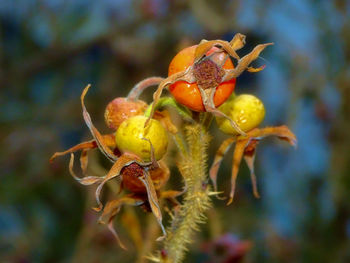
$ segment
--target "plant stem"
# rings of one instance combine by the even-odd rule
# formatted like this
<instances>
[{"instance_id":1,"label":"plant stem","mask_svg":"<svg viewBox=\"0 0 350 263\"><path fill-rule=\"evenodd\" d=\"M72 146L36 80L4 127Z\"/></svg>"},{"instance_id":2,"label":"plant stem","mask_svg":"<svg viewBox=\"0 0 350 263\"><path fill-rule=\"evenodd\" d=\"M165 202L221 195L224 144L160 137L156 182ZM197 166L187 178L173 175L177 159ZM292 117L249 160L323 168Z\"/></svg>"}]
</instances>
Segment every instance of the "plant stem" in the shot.
<instances>
[{"instance_id":1,"label":"plant stem","mask_svg":"<svg viewBox=\"0 0 350 263\"><path fill-rule=\"evenodd\" d=\"M203 126L199 124L194 124L186 127L186 138L188 145L188 151L184 152L181 160L178 165L184 179L187 189L184 195L183 203L176 214L168 231L168 236L164 243L164 247L159 256L161 262L166 262L177 263L183 260L188 245L192 239L192 234L196 229L198 232L198 224L205 222L205 211L210 208L211 204L210 202L207 172L207 149L210 138Z\"/></svg>"}]
</instances>

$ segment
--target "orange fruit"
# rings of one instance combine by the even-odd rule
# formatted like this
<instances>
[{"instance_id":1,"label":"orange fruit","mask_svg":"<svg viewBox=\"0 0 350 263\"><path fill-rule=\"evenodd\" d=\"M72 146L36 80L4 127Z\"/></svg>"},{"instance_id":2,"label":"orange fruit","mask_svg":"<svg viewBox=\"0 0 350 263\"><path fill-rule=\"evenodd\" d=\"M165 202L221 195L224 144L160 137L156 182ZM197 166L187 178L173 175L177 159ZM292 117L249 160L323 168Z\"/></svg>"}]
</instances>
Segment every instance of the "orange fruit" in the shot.
<instances>
[{"instance_id":1,"label":"orange fruit","mask_svg":"<svg viewBox=\"0 0 350 263\"><path fill-rule=\"evenodd\" d=\"M195 83L190 84L190 83L183 81L178 81L170 86L169 90L173 96L176 100L176 101L194 111L202 112L205 111L201 96L200 91L197 84ZM178 72L184 71L194 63L194 55L197 45L185 48L181 51L174 57L169 66L168 75L170 76ZM214 103L217 108L219 106L227 100L233 91L235 87L236 79L229 80L231 81L224 82L217 87L214 97ZM225 63L222 68L225 69L233 69L234 66L231 59L227 59ZM205 55L208 55L218 48L214 47ZM221 52L220 56L225 56L225 54Z\"/></svg>"}]
</instances>

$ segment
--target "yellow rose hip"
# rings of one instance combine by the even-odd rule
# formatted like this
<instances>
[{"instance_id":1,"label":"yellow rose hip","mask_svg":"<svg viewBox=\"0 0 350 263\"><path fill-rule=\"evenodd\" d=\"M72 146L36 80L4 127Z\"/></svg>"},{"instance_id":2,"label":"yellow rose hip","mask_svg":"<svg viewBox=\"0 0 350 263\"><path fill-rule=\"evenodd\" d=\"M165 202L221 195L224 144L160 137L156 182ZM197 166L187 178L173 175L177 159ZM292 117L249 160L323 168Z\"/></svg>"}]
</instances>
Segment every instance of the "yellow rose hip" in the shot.
<instances>
[{"instance_id":1,"label":"yellow rose hip","mask_svg":"<svg viewBox=\"0 0 350 263\"><path fill-rule=\"evenodd\" d=\"M115 138L118 149L123 153L127 152L135 154L139 157L146 162L151 161L151 150L150 141L154 149L155 158L159 160L163 157L166 152L168 143L168 136L166 131L159 121L152 119L146 127L144 127L147 117L140 115L139 116L135 116L128 119L123 122L122 123L117 130Z\"/></svg>"},{"instance_id":2,"label":"yellow rose hip","mask_svg":"<svg viewBox=\"0 0 350 263\"><path fill-rule=\"evenodd\" d=\"M263 104L261 100L254 96L246 94L241 94L243 95L236 96L226 102L218 108L221 111L237 123L240 128L245 132L257 127L263 120L265 115L265 109ZM238 134L227 119L218 117L216 119L220 130L225 133L234 135Z\"/></svg>"}]
</instances>

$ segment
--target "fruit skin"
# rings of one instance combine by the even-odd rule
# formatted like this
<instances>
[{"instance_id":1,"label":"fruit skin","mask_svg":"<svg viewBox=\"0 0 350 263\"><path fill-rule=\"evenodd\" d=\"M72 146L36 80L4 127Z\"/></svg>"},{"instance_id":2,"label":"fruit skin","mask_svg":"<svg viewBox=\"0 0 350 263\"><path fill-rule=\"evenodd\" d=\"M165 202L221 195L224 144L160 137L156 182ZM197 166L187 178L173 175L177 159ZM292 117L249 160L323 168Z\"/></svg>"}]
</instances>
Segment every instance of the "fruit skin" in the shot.
<instances>
[{"instance_id":1,"label":"fruit skin","mask_svg":"<svg viewBox=\"0 0 350 263\"><path fill-rule=\"evenodd\" d=\"M117 97L108 104L105 111L104 115L105 121L108 127L114 130L116 130L123 121L133 116L135 116L143 114L147 107L147 104L143 101L139 100L133 101L126 98L121 97Z\"/></svg>"},{"instance_id":2,"label":"fruit skin","mask_svg":"<svg viewBox=\"0 0 350 263\"><path fill-rule=\"evenodd\" d=\"M200 93L199 89L196 83L191 84L184 81L178 81L170 86L169 90L177 101L182 104L194 111L203 112L205 110ZM193 64L194 60L194 56L197 45L185 48L181 51L174 57L169 66L168 74L169 76L181 71L185 70ZM216 92L214 96L214 103L217 108L219 106L227 100L233 91L235 87L236 79L233 79L227 82L224 82L216 88ZM231 60L228 58L222 68L225 69L233 69L234 67ZM213 48L206 54L208 55L213 52L217 48ZM226 55L222 53L222 57Z\"/></svg>"},{"instance_id":3,"label":"fruit skin","mask_svg":"<svg viewBox=\"0 0 350 263\"><path fill-rule=\"evenodd\" d=\"M243 94L238 96L233 96L221 106L218 109L224 113L234 121L236 122L241 129L245 132L247 132L255 128L263 121L265 114L265 110L264 105L261 100L256 97L252 95L247 94ZM215 117L220 130L227 134L238 135L237 131L233 128L228 120L220 117Z\"/></svg>"},{"instance_id":4,"label":"fruit skin","mask_svg":"<svg viewBox=\"0 0 350 263\"><path fill-rule=\"evenodd\" d=\"M145 162L151 161L150 142L142 138L148 139L152 143L154 150L155 157L158 161L163 157L166 152L168 143L168 136L166 131L159 121L151 119L147 127L144 127L147 117L140 115L138 116L131 117L123 122L119 127L116 132L115 138L118 149L123 153L132 153L138 156Z\"/></svg>"}]
</instances>

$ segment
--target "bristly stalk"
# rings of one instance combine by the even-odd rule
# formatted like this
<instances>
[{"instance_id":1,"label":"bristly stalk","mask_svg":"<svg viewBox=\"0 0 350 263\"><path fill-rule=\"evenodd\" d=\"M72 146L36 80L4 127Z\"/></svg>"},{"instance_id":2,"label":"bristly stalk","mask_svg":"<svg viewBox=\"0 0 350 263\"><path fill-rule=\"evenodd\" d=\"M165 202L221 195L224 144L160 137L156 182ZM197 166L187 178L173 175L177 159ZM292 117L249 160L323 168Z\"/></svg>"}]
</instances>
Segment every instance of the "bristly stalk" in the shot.
<instances>
[{"instance_id":1,"label":"bristly stalk","mask_svg":"<svg viewBox=\"0 0 350 263\"><path fill-rule=\"evenodd\" d=\"M159 256L159 262L169 262L173 263L182 262L188 245L191 241L193 232L199 230L198 224L205 222L205 211L210 208L211 204L209 194L209 190L207 172L207 149L210 138L207 132L201 124L194 124L186 127L186 138L188 145L188 151L183 152L181 160L178 165L186 184L186 191L184 195L183 203L173 219L172 223L168 231L168 236L164 243L164 247Z\"/></svg>"}]
</instances>

